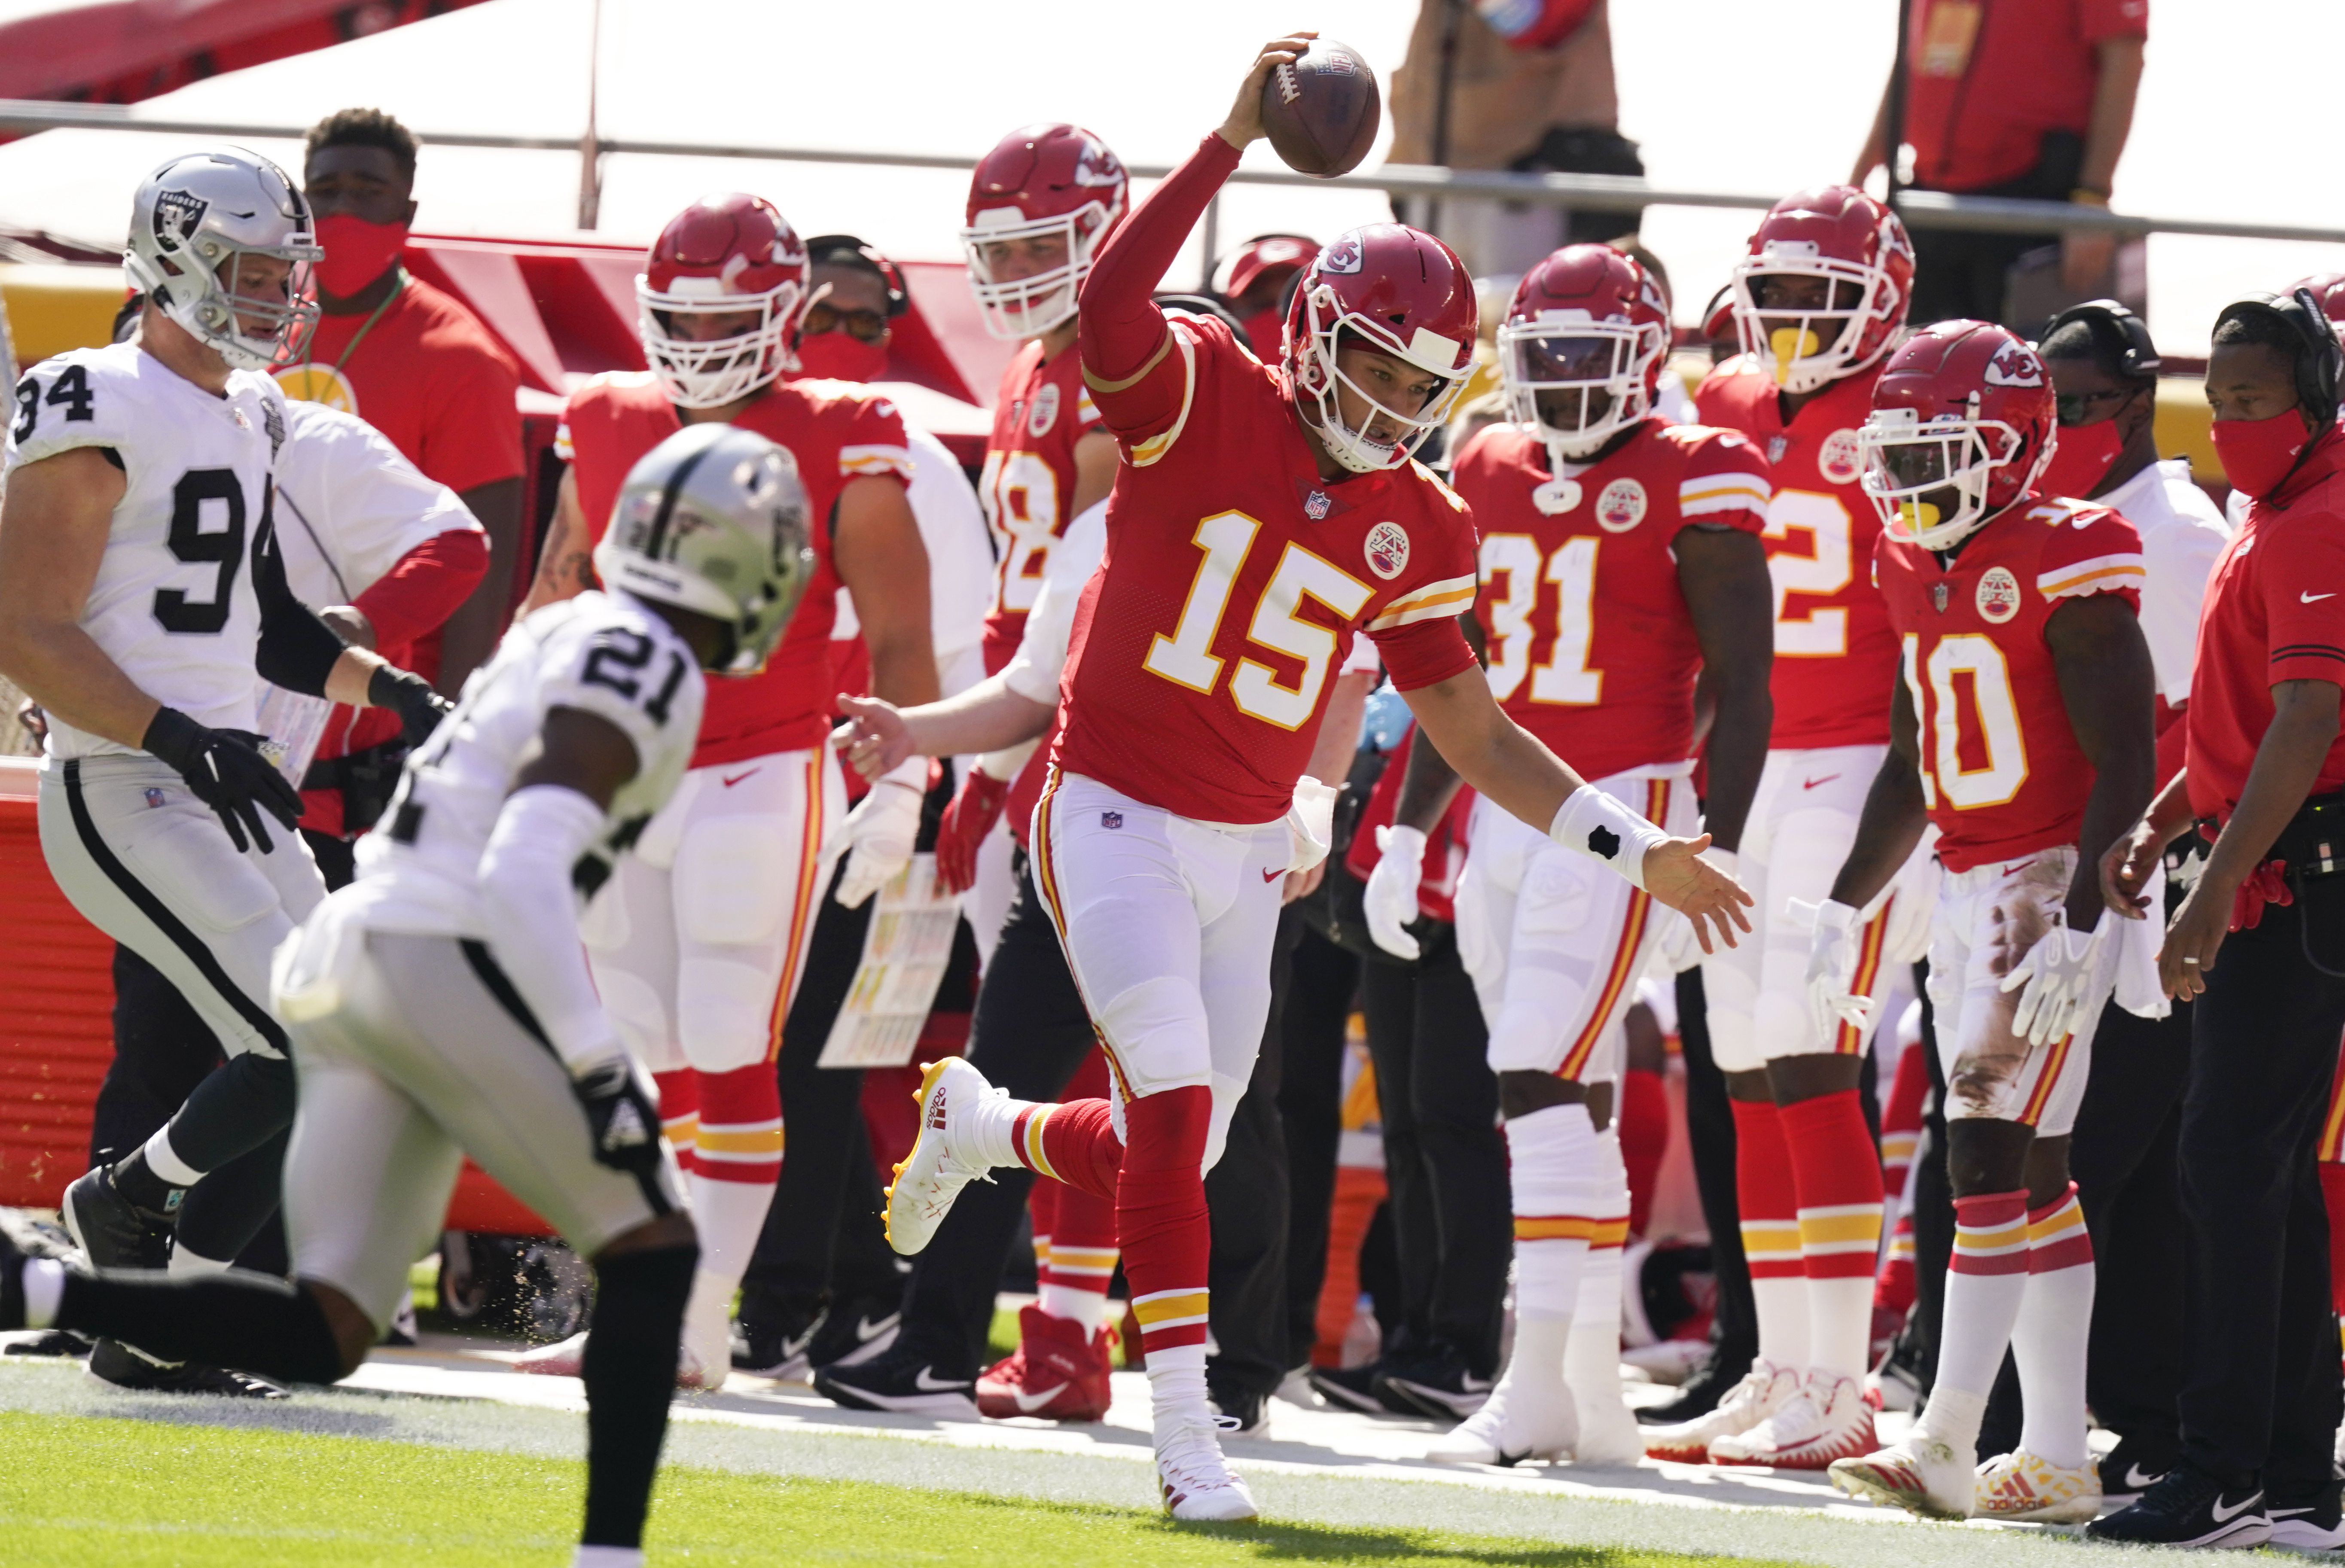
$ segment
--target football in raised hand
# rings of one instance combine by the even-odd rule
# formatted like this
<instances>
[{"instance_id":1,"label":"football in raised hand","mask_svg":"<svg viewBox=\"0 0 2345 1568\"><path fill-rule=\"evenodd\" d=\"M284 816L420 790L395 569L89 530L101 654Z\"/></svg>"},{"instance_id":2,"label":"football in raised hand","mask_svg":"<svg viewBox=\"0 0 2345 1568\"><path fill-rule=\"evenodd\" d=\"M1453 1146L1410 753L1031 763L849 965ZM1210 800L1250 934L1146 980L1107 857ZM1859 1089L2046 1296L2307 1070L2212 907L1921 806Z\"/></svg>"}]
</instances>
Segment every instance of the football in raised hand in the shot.
<instances>
[{"instance_id":1,"label":"football in raised hand","mask_svg":"<svg viewBox=\"0 0 2345 1568\"><path fill-rule=\"evenodd\" d=\"M1349 173L1365 159L1377 134L1381 114L1380 92L1374 71L1355 50L1339 42L1319 38L1298 60L1277 66L1264 82L1261 113L1267 137L1281 159L1295 171L1320 178Z\"/></svg>"}]
</instances>

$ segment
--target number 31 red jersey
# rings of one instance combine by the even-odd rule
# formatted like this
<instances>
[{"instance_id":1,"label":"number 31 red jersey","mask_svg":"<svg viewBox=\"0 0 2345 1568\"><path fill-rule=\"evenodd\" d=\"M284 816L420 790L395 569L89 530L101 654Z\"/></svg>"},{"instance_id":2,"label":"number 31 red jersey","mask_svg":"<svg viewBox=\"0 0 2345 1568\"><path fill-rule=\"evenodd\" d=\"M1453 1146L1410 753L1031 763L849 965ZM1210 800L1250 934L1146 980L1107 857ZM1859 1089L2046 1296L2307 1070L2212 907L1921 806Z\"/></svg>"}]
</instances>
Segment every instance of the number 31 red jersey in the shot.
<instances>
[{"instance_id":1,"label":"number 31 red jersey","mask_svg":"<svg viewBox=\"0 0 2345 1568\"><path fill-rule=\"evenodd\" d=\"M1050 551L1071 521L1077 472L1073 449L1081 437L1096 427L1101 417L1081 380L1078 353L1072 346L1045 360L1039 340L1023 346L1002 375L979 490L998 559L994 601L984 623L983 667L990 676L1007 665L1017 651L1027 615L1039 595Z\"/></svg>"},{"instance_id":2,"label":"number 31 red jersey","mask_svg":"<svg viewBox=\"0 0 2345 1568\"><path fill-rule=\"evenodd\" d=\"M1466 505L1420 465L1325 481L1277 372L1263 366L1216 320L1173 316L1169 349L1131 389L1095 397L1125 456L1108 505L1106 554L1075 612L1053 763L1162 809L1204 821L1255 824L1284 816L1311 753L1332 680L1361 631L1376 639L1398 687L1408 691L1463 673L1475 663L1456 622L1475 596L1475 530ZM1134 420L1136 408L1173 411Z\"/></svg>"},{"instance_id":3,"label":"number 31 red jersey","mask_svg":"<svg viewBox=\"0 0 2345 1568\"><path fill-rule=\"evenodd\" d=\"M2015 859L2076 840L2096 772L2075 738L2044 631L2063 600L2102 592L2118 593L2137 612L2146 572L2137 531L2117 513L2074 501L2024 498L1970 538L1948 569L1929 551L1883 534L1876 555L1877 580L1903 651L1902 673L1918 719L1923 794L1932 819L1942 831L1936 852L1948 869L1961 871L1989 861Z\"/></svg>"},{"instance_id":4,"label":"number 31 red jersey","mask_svg":"<svg viewBox=\"0 0 2345 1568\"><path fill-rule=\"evenodd\" d=\"M1589 779L1690 756L1693 739L1693 691L1702 657L1678 578L1673 541L1687 526L1711 524L1761 533L1771 493L1768 465L1754 445L1738 433L1652 418L1618 450L1591 465L1566 464L1561 478L1550 475L1548 452L1535 433L1513 425L1492 425L1473 439L1457 459L1453 480L1480 530L1478 620L1487 636L1489 685L1507 713Z\"/></svg>"}]
</instances>

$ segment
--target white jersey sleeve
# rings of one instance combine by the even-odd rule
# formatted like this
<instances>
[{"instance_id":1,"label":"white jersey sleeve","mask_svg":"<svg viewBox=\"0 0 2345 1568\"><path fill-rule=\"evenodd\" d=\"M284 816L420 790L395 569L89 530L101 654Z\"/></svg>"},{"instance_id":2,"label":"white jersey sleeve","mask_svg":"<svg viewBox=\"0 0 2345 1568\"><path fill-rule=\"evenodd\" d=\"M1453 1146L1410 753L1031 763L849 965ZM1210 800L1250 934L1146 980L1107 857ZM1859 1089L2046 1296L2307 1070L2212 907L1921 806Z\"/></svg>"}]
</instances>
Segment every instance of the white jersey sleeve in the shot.
<instances>
[{"instance_id":1,"label":"white jersey sleeve","mask_svg":"<svg viewBox=\"0 0 2345 1568\"><path fill-rule=\"evenodd\" d=\"M932 645L940 667L949 663L954 654L980 646L992 595L993 561L986 521L977 496L958 461L939 439L906 420L906 430L915 473L906 493L929 555Z\"/></svg>"},{"instance_id":2,"label":"white jersey sleeve","mask_svg":"<svg viewBox=\"0 0 2345 1568\"><path fill-rule=\"evenodd\" d=\"M1056 706L1060 680L1068 653L1075 610L1084 590L1104 556L1106 504L1103 501L1075 517L1046 558L1043 582L1024 626L1019 649L1000 673L1009 689L1040 704Z\"/></svg>"},{"instance_id":3,"label":"white jersey sleeve","mask_svg":"<svg viewBox=\"0 0 2345 1568\"><path fill-rule=\"evenodd\" d=\"M315 608L353 602L411 551L442 533L482 531L453 491L419 472L382 435L356 417L321 404L295 400L288 404L289 439L277 461L276 534L295 596Z\"/></svg>"},{"instance_id":4,"label":"white jersey sleeve","mask_svg":"<svg viewBox=\"0 0 2345 1568\"><path fill-rule=\"evenodd\" d=\"M478 865L503 804L553 709L569 708L594 713L617 727L636 749L637 769L610 804L602 836L577 872L581 893L590 894L684 778L696 740L705 700L705 679L690 649L659 616L624 596L592 591L533 613L511 629L490 662L468 678L459 707L410 759L383 827L360 841L359 855L370 926L381 930L483 937L477 892Z\"/></svg>"},{"instance_id":5,"label":"white jersey sleeve","mask_svg":"<svg viewBox=\"0 0 2345 1568\"><path fill-rule=\"evenodd\" d=\"M272 381L253 372L232 372L224 396L217 397L172 372L134 343L69 351L36 366L16 383L5 454L6 472L82 447L104 448L126 481L79 623L106 655L144 693L209 726L249 730L255 725L255 655L261 619L250 566L253 551L271 514L271 469L287 432L284 400ZM53 716L46 748L52 756L70 757L128 750Z\"/></svg>"},{"instance_id":6,"label":"white jersey sleeve","mask_svg":"<svg viewBox=\"0 0 2345 1568\"><path fill-rule=\"evenodd\" d=\"M2146 575L2138 620L2152 657L2158 693L2170 706L2187 703L2191 691L2198 627L2207 581L2235 530L2189 476L2187 460L2170 460L2155 463L2096 503L2108 505L2134 524L2141 539Z\"/></svg>"}]
</instances>

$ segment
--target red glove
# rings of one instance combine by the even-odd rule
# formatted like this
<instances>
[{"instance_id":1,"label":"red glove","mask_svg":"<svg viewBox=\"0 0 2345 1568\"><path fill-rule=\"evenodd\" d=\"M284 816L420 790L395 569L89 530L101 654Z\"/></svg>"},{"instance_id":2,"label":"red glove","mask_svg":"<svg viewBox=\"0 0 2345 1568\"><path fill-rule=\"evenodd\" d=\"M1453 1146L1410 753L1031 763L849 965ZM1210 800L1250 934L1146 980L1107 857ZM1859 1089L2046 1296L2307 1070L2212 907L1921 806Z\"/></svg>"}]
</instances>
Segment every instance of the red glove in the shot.
<instances>
[{"instance_id":1,"label":"red glove","mask_svg":"<svg viewBox=\"0 0 2345 1568\"><path fill-rule=\"evenodd\" d=\"M935 845L937 886L946 893L959 894L974 884L978 849L1000 817L1011 785L973 766L955 796L941 814Z\"/></svg>"},{"instance_id":2,"label":"red glove","mask_svg":"<svg viewBox=\"0 0 2345 1568\"><path fill-rule=\"evenodd\" d=\"M2238 890L2228 928L2232 934L2258 927L2267 904L2285 907L2294 904L2293 892L2285 879L2286 863L2270 859L2256 866Z\"/></svg>"}]
</instances>

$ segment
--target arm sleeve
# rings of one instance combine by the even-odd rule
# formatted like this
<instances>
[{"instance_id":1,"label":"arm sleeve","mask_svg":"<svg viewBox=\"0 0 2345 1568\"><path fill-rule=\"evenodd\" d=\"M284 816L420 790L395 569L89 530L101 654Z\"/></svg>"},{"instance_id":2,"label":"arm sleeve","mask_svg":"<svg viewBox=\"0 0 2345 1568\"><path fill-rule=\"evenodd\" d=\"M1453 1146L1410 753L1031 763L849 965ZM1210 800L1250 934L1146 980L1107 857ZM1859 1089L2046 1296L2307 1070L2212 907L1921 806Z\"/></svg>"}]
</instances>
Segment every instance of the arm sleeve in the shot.
<instances>
[{"instance_id":1,"label":"arm sleeve","mask_svg":"<svg viewBox=\"0 0 2345 1568\"><path fill-rule=\"evenodd\" d=\"M1706 431L1689 454L1679 491L1679 511L1686 523L1732 529L1755 534L1763 532L1771 493L1771 471L1756 445L1736 431Z\"/></svg>"},{"instance_id":2,"label":"arm sleeve","mask_svg":"<svg viewBox=\"0 0 2345 1568\"><path fill-rule=\"evenodd\" d=\"M260 629L255 657L256 672L266 681L292 692L323 697L327 680L344 647L343 641L290 591L275 537L272 489L251 553L252 581L260 609Z\"/></svg>"},{"instance_id":3,"label":"arm sleeve","mask_svg":"<svg viewBox=\"0 0 2345 1568\"><path fill-rule=\"evenodd\" d=\"M1130 445L1157 433L1177 420L1184 394L1178 365L1168 379L1167 365L1174 357L1164 314L1151 298L1206 206L1239 162L1239 151L1214 132L1145 199L1102 248L1081 289L1080 349L1085 380L1106 427ZM1100 390L1102 385L1133 382L1113 392Z\"/></svg>"},{"instance_id":4,"label":"arm sleeve","mask_svg":"<svg viewBox=\"0 0 2345 1568\"><path fill-rule=\"evenodd\" d=\"M2269 653L2269 683L2309 679L2345 685L2345 530L2334 517L2310 515L2291 519L2259 541L2256 547L2266 553L2258 572L2267 622Z\"/></svg>"},{"instance_id":5,"label":"arm sleeve","mask_svg":"<svg viewBox=\"0 0 2345 1568\"><path fill-rule=\"evenodd\" d=\"M403 648L441 625L468 597L486 573L490 557L485 534L476 527L442 532L408 551L385 574L353 602L374 627L378 648Z\"/></svg>"}]
</instances>

